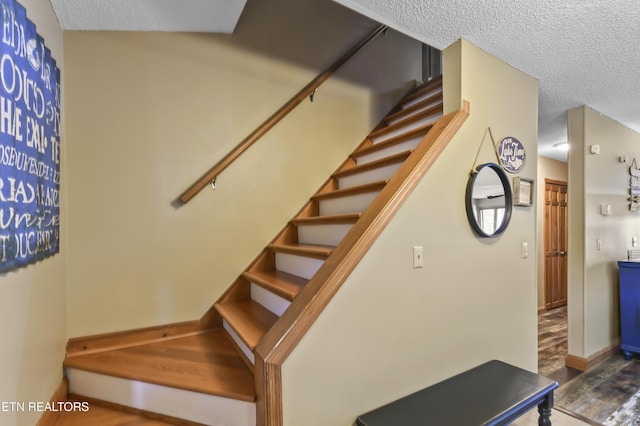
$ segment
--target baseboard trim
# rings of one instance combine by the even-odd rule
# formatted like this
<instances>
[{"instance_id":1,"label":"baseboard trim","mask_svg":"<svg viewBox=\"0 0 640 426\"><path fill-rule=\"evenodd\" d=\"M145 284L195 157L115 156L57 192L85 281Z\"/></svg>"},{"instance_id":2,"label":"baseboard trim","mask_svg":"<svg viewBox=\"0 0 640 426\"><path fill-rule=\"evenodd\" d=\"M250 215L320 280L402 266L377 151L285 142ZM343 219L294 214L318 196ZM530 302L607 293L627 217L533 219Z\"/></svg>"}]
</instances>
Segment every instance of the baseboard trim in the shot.
<instances>
[{"instance_id":1,"label":"baseboard trim","mask_svg":"<svg viewBox=\"0 0 640 426\"><path fill-rule=\"evenodd\" d=\"M545 306L541 306L539 307L538 308L538 315L540 315L546 312L547 310Z\"/></svg>"},{"instance_id":2,"label":"baseboard trim","mask_svg":"<svg viewBox=\"0 0 640 426\"><path fill-rule=\"evenodd\" d=\"M618 343L597 352L586 358L568 354L565 358L565 366L582 371L587 371L600 363L621 351Z\"/></svg>"},{"instance_id":3,"label":"baseboard trim","mask_svg":"<svg viewBox=\"0 0 640 426\"><path fill-rule=\"evenodd\" d=\"M586 358L579 357L569 354L565 358L565 367L573 368L582 371L587 371L588 367L588 362Z\"/></svg>"},{"instance_id":4,"label":"baseboard trim","mask_svg":"<svg viewBox=\"0 0 640 426\"><path fill-rule=\"evenodd\" d=\"M134 346L162 341L204 333L210 330L202 328L200 320L186 322L176 323L144 328L101 334L90 336L78 337L69 339L66 350L68 357L84 355L118 349L122 349Z\"/></svg>"},{"instance_id":5,"label":"baseboard trim","mask_svg":"<svg viewBox=\"0 0 640 426\"><path fill-rule=\"evenodd\" d=\"M50 403L55 406L57 402L62 402L67 400L68 391L69 385L68 379L65 376L51 398ZM59 411L45 411L38 422L36 426L55 426L58 420L59 415Z\"/></svg>"}]
</instances>

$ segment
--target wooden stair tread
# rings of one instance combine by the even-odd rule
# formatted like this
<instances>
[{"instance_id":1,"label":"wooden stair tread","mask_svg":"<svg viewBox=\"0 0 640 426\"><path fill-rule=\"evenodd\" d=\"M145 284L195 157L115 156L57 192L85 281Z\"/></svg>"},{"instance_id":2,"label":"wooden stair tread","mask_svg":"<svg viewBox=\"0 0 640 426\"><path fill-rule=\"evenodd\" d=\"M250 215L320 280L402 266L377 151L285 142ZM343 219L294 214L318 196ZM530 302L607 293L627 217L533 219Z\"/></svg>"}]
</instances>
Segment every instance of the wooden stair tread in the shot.
<instances>
[{"instance_id":1,"label":"wooden stair tread","mask_svg":"<svg viewBox=\"0 0 640 426\"><path fill-rule=\"evenodd\" d=\"M268 271L248 271L243 273L243 275L246 279L255 283L290 301L292 301L306 284L309 281L305 278L281 271L275 270L270 270Z\"/></svg>"},{"instance_id":2,"label":"wooden stair tread","mask_svg":"<svg viewBox=\"0 0 640 426\"><path fill-rule=\"evenodd\" d=\"M242 300L238 301L226 302L216 304L215 307L218 312L223 318L233 329L236 333L251 350L255 349L260 340L277 320L278 316L274 314L255 301L251 300Z\"/></svg>"},{"instance_id":3,"label":"wooden stair tread","mask_svg":"<svg viewBox=\"0 0 640 426\"><path fill-rule=\"evenodd\" d=\"M296 218L291 221L294 225L312 225L335 224L353 224L361 217L361 213L349 213L345 214L335 215L318 216L304 217Z\"/></svg>"},{"instance_id":4,"label":"wooden stair tread","mask_svg":"<svg viewBox=\"0 0 640 426\"><path fill-rule=\"evenodd\" d=\"M374 182L370 183L347 188L334 190L329 192L318 194L311 198L316 201L337 198L364 193L380 191L388 182L388 180L381 180Z\"/></svg>"},{"instance_id":5,"label":"wooden stair tread","mask_svg":"<svg viewBox=\"0 0 640 426\"><path fill-rule=\"evenodd\" d=\"M408 150L403 152L389 156L385 158L367 163L351 167L334 173L333 177L338 179L345 176L348 176L362 172L386 166L391 164L403 162L407 159L410 154L411 154L412 150Z\"/></svg>"},{"instance_id":6,"label":"wooden stair tread","mask_svg":"<svg viewBox=\"0 0 640 426\"><path fill-rule=\"evenodd\" d=\"M432 90L438 86L442 85L442 76L439 76L429 81L425 82L420 85L416 87L414 91L403 99L403 103L408 103L422 96L426 93Z\"/></svg>"},{"instance_id":7,"label":"wooden stair tread","mask_svg":"<svg viewBox=\"0 0 640 426\"><path fill-rule=\"evenodd\" d=\"M384 141L369 145L367 145L353 152L350 156L351 158L356 159L369 154L388 148L419 136L424 136L432 128L434 123L430 123L425 126L422 126L411 131Z\"/></svg>"},{"instance_id":8,"label":"wooden stair tread","mask_svg":"<svg viewBox=\"0 0 640 426\"><path fill-rule=\"evenodd\" d=\"M201 334L121 349L71 357L67 358L64 363L65 368L71 368L164 386L252 402L256 399L253 374L246 366L222 329L215 329Z\"/></svg>"},{"instance_id":9,"label":"wooden stair tread","mask_svg":"<svg viewBox=\"0 0 640 426\"><path fill-rule=\"evenodd\" d=\"M368 137L372 140L376 138L401 129L407 126L424 119L428 118L433 115L437 111L433 111L433 107L427 110L414 115L391 125L386 126L379 129L371 133ZM437 118L433 118L427 125L431 126L437 122ZM437 106L438 108L441 106Z\"/></svg>"},{"instance_id":10,"label":"wooden stair tread","mask_svg":"<svg viewBox=\"0 0 640 426\"><path fill-rule=\"evenodd\" d=\"M443 94L442 92L438 92L411 106L391 114L385 117L385 122L392 121L406 115L409 115L417 111L434 102L439 100L440 102L428 108L430 109L436 107L442 108L442 100Z\"/></svg>"},{"instance_id":11,"label":"wooden stair tread","mask_svg":"<svg viewBox=\"0 0 640 426\"><path fill-rule=\"evenodd\" d=\"M331 254L335 247L317 245L295 244L271 244L267 247L273 251L316 258L321 259L326 259Z\"/></svg>"},{"instance_id":12,"label":"wooden stair tread","mask_svg":"<svg viewBox=\"0 0 640 426\"><path fill-rule=\"evenodd\" d=\"M190 426L206 426L204 424L137 409L88 397L82 395L70 394L66 400L70 402L88 402L90 409L86 411L77 410L73 411L69 411L61 410L58 414L58 419L52 426L84 426L89 425L112 426L167 426L171 425Z\"/></svg>"}]
</instances>

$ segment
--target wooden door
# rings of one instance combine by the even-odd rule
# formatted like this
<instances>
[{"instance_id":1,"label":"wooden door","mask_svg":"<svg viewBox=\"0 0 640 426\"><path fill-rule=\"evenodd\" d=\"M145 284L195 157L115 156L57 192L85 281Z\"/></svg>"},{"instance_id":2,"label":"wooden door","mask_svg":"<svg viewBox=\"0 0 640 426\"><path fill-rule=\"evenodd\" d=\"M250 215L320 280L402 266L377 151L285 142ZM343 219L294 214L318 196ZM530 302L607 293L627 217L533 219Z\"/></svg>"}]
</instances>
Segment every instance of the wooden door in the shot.
<instances>
[{"instance_id":1,"label":"wooden door","mask_svg":"<svg viewBox=\"0 0 640 426\"><path fill-rule=\"evenodd\" d=\"M553 180L545 179L545 211L544 234L545 262L545 308L550 309L567 304L567 273L568 243L567 232L568 218L567 183Z\"/></svg>"}]
</instances>

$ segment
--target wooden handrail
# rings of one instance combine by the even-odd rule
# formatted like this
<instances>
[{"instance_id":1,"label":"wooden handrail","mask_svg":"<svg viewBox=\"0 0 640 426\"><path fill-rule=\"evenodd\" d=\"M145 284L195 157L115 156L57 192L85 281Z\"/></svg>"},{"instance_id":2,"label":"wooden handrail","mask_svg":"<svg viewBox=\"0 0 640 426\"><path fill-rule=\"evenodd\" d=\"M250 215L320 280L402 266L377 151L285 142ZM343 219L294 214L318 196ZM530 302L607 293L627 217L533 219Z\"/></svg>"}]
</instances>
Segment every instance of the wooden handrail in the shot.
<instances>
[{"instance_id":1,"label":"wooden handrail","mask_svg":"<svg viewBox=\"0 0 640 426\"><path fill-rule=\"evenodd\" d=\"M336 71L352 57L366 46L370 42L386 31L388 27L384 25L380 25L371 33L348 51L334 63L315 78L309 83L242 141L230 152L212 168L207 172L177 198L185 205L190 200L205 187L215 180L214 179L261 137L273 127L306 98L312 95L314 91Z\"/></svg>"},{"instance_id":2,"label":"wooden handrail","mask_svg":"<svg viewBox=\"0 0 640 426\"><path fill-rule=\"evenodd\" d=\"M456 133L469 115L469 103L464 100L462 109L441 117L391 179L359 220L351 229L325 262L301 291L287 310L267 333L255 349L255 376L256 380L258 424L277 426L282 425L282 386L281 367L286 359L362 258L403 203Z\"/></svg>"}]
</instances>

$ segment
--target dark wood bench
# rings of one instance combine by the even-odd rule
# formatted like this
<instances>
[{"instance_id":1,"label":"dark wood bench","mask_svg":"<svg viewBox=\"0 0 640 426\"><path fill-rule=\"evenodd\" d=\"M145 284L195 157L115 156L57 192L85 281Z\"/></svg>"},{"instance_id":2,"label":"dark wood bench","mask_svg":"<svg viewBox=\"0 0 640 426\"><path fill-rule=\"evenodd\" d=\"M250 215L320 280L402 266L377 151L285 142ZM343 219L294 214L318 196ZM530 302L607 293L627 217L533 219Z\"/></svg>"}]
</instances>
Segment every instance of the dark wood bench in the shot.
<instances>
[{"instance_id":1,"label":"dark wood bench","mask_svg":"<svg viewBox=\"0 0 640 426\"><path fill-rule=\"evenodd\" d=\"M499 361L493 360L422 390L362 415L357 418L356 425L363 426L392 426L396 425L409 426L415 425L448 426L504 425L513 421L534 407L538 407L540 426L551 426L550 418L554 400L553 391L558 387L558 383L548 378Z\"/></svg>"}]
</instances>

